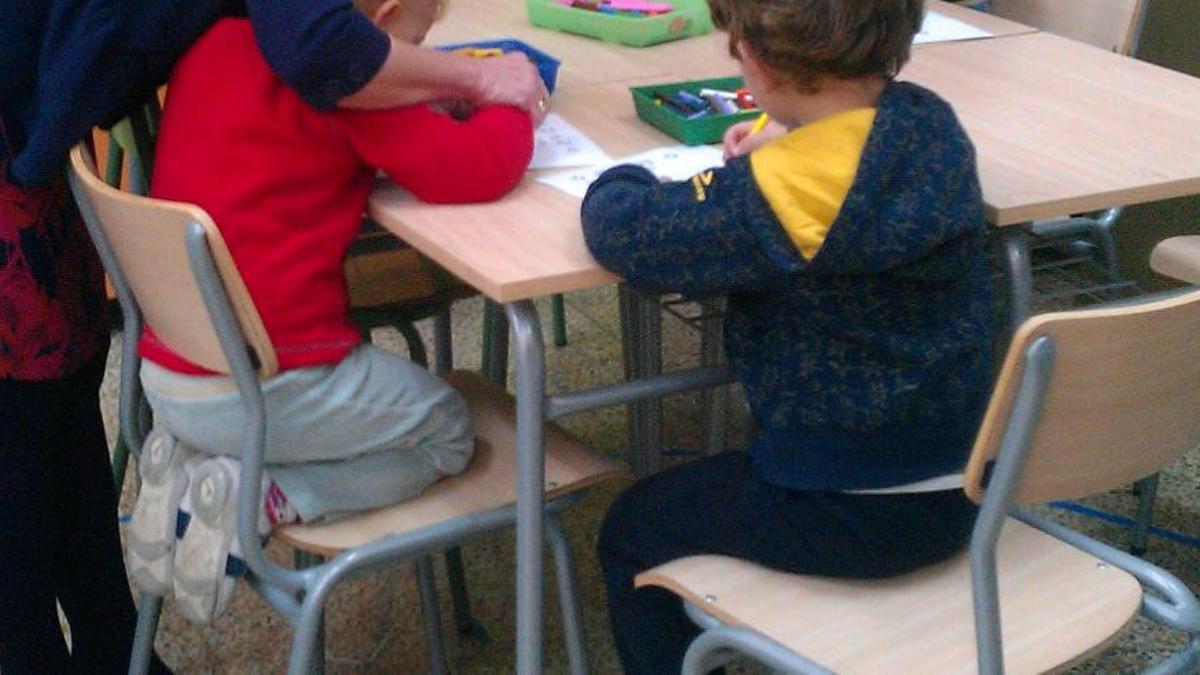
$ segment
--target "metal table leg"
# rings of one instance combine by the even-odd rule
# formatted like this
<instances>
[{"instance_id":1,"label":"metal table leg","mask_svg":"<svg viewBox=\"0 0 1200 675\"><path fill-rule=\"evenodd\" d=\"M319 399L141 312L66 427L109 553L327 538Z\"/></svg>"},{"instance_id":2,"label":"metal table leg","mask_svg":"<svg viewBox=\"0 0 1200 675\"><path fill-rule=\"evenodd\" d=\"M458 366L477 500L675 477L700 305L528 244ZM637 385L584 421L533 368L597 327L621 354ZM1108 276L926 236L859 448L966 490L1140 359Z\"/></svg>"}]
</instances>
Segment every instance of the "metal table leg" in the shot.
<instances>
[{"instance_id":1,"label":"metal table leg","mask_svg":"<svg viewBox=\"0 0 1200 675\"><path fill-rule=\"evenodd\" d=\"M532 300L522 300L505 305L515 360L517 470L516 483L516 672L520 675L540 675L542 670L543 622L543 550L545 538L544 503L545 466L544 449L544 424L550 418L606 406L628 404L638 401L656 400L669 393L726 384L734 380L730 369L701 368L649 378L643 373L634 381L600 387L592 390L547 397L545 352L538 312ZM656 299L652 304L656 321L659 317ZM638 359L648 357L644 349ZM656 359L656 369L662 368Z\"/></svg>"},{"instance_id":2,"label":"metal table leg","mask_svg":"<svg viewBox=\"0 0 1200 675\"><path fill-rule=\"evenodd\" d=\"M617 295L620 312L620 344L625 371L625 382L632 382L646 376L646 367L643 363L643 318L641 308L642 298L631 288L623 283L617 289ZM650 410L648 401L636 401L628 405L629 445L629 465L637 476L647 476L652 470L653 460L646 434L646 419Z\"/></svg>"},{"instance_id":3,"label":"metal table leg","mask_svg":"<svg viewBox=\"0 0 1200 675\"><path fill-rule=\"evenodd\" d=\"M509 335L505 325L505 318L499 307L490 300L485 300L484 322L486 322L485 333L490 339L486 340L483 376L502 389L506 388L506 382Z\"/></svg>"},{"instance_id":4,"label":"metal table leg","mask_svg":"<svg viewBox=\"0 0 1200 675\"><path fill-rule=\"evenodd\" d=\"M546 415L545 380L545 350L537 311L532 301L522 300L504 306L509 321L515 358L515 374L517 418L516 535L516 672L522 675L539 675L542 671L543 613L543 549L544 545L543 490L545 475L543 427Z\"/></svg>"},{"instance_id":5,"label":"metal table leg","mask_svg":"<svg viewBox=\"0 0 1200 675\"><path fill-rule=\"evenodd\" d=\"M1015 225L1000 228L1003 263L1010 284L1009 307L1009 323L1006 333L1005 345L1018 328L1030 315L1033 289L1032 272L1029 245L1029 235L1024 227Z\"/></svg>"},{"instance_id":6,"label":"metal table leg","mask_svg":"<svg viewBox=\"0 0 1200 675\"><path fill-rule=\"evenodd\" d=\"M662 373L662 313L659 296L636 294L637 322L639 326L639 343L635 346L639 354L640 378L651 377ZM642 404L639 417L642 465L634 469L641 476L656 472L661 465L663 438L663 403L661 398L652 398Z\"/></svg>"},{"instance_id":7,"label":"metal table leg","mask_svg":"<svg viewBox=\"0 0 1200 675\"><path fill-rule=\"evenodd\" d=\"M726 399L727 387L714 387L701 390L701 409L704 416L704 449L706 455L713 455L724 451L726 420ZM701 348L700 361L702 366L715 367L721 365L723 352L723 316L725 307L724 298L702 301L702 314L705 318L701 319Z\"/></svg>"}]
</instances>

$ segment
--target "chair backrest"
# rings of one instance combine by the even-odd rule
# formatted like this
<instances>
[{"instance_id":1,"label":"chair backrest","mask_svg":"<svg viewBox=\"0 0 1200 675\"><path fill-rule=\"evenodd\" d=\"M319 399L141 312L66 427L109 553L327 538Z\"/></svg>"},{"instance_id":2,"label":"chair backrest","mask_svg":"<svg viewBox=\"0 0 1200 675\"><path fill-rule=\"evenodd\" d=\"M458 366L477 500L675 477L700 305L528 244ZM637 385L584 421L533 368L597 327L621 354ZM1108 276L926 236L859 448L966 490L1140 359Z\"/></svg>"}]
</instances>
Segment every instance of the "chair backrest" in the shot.
<instances>
[{"instance_id":1,"label":"chair backrest","mask_svg":"<svg viewBox=\"0 0 1200 675\"><path fill-rule=\"evenodd\" d=\"M1158 243L1151 253L1150 267L1158 274L1193 285L1200 285L1200 235L1182 235L1169 238Z\"/></svg>"},{"instance_id":2,"label":"chair backrest","mask_svg":"<svg viewBox=\"0 0 1200 675\"><path fill-rule=\"evenodd\" d=\"M1046 31L1091 44L1123 55L1131 55L1136 51L1148 0L990 0L989 5L991 13Z\"/></svg>"},{"instance_id":3,"label":"chair backrest","mask_svg":"<svg viewBox=\"0 0 1200 675\"><path fill-rule=\"evenodd\" d=\"M1069 499L1112 489L1153 473L1200 444L1200 290L1134 305L1038 315L1024 323L1012 341L967 468L966 491L974 500L981 501L989 462L996 457L1009 420L1025 366L1027 348L1044 335L1052 339L1056 351L1040 414L1031 438L1027 460L1013 496L1014 503L1037 503L1058 499Z\"/></svg>"},{"instance_id":4,"label":"chair backrest","mask_svg":"<svg viewBox=\"0 0 1200 675\"><path fill-rule=\"evenodd\" d=\"M105 240L97 245L106 245L113 255L117 269L107 269L110 276L127 284L142 315L161 341L176 353L194 363L216 372L229 373L230 369L208 311L188 253L187 239L189 228L200 227L245 340L257 359L260 377L269 377L278 371L277 358L260 317L219 231L206 212L197 206L131 195L110 186L101 180L90 152L82 144L71 151L70 160L73 181L90 205L94 218L84 208L84 217L90 219L89 227L99 227Z\"/></svg>"}]
</instances>

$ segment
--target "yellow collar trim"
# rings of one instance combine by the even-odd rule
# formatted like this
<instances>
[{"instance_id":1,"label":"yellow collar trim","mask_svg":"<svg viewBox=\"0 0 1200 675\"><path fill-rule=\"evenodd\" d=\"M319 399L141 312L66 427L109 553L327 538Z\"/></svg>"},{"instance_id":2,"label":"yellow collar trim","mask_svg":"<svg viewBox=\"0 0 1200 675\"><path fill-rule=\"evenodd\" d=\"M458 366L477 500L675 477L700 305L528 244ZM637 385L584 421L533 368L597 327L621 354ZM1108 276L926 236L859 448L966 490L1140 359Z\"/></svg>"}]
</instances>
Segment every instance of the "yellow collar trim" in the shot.
<instances>
[{"instance_id":1,"label":"yellow collar trim","mask_svg":"<svg viewBox=\"0 0 1200 675\"><path fill-rule=\"evenodd\" d=\"M811 260L820 248L853 183L865 144L875 118L876 108L863 108L843 112L794 129L784 136L765 145L750 155L750 164L756 183L790 238L807 261Z\"/></svg>"}]
</instances>

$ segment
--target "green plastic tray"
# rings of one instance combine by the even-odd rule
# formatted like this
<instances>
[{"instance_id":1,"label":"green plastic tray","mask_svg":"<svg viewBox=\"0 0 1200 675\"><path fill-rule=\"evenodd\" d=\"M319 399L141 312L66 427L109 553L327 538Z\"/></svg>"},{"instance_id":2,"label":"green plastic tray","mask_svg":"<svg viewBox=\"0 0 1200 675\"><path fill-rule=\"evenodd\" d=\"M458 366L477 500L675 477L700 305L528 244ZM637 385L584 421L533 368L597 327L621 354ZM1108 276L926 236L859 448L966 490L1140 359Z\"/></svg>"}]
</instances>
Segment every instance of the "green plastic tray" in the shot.
<instances>
[{"instance_id":1,"label":"green plastic tray","mask_svg":"<svg viewBox=\"0 0 1200 675\"><path fill-rule=\"evenodd\" d=\"M654 97L654 93L673 94L681 89L693 93L698 93L700 89L707 88L727 90L731 91L744 86L741 76L666 83L647 86L630 87L636 111L640 118L687 145L701 145L721 142L725 131L735 123L756 119L762 111L751 109L725 115L712 115L690 120L669 108L658 104Z\"/></svg>"},{"instance_id":2,"label":"green plastic tray","mask_svg":"<svg viewBox=\"0 0 1200 675\"><path fill-rule=\"evenodd\" d=\"M633 17L607 14L563 5L553 0L526 0L529 19L533 25L587 36L625 45L640 47L710 32L713 27L706 0L665 0L675 7L674 11L660 15L645 17Z\"/></svg>"}]
</instances>

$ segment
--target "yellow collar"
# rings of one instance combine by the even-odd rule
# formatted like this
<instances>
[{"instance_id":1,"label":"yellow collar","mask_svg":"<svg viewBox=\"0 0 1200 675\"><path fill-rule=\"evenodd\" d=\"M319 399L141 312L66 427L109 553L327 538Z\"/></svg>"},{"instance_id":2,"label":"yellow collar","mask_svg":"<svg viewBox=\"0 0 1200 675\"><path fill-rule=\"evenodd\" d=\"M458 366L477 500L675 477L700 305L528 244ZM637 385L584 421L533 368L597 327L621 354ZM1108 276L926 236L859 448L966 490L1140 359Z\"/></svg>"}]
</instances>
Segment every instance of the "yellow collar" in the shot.
<instances>
[{"instance_id":1,"label":"yellow collar","mask_svg":"<svg viewBox=\"0 0 1200 675\"><path fill-rule=\"evenodd\" d=\"M860 108L840 113L794 129L784 136L765 145L750 155L750 164L756 183L790 238L807 261L811 260L820 248L852 185L865 144L875 118L876 108Z\"/></svg>"}]
</instances>

